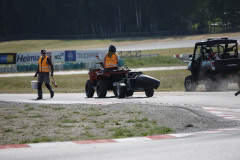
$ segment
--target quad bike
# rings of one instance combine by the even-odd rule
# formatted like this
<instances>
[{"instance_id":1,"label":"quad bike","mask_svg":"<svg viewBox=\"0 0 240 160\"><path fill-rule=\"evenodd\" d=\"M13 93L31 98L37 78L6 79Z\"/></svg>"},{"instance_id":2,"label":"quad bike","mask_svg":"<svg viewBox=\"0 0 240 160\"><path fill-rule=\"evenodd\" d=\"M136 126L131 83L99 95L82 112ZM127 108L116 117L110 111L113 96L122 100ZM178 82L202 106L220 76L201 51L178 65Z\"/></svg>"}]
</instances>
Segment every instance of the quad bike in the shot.
<instances>
[{"instance_id":1,"label":"quad bike","mask_svg":"<svg viewBox=\"0 0 240 160\"><path fill-rule=\"evenodd\" d=\"M158 88L160 84L160 81L152 77L142 74L142 72L131 72L131 71L127 66L126 69L110 69L104 68L103 63L104 62L97 62L98 65L99 63L102 67L98 69L90 69L88 74L89 74L90 79L86 82L85 88L86 96L89 98L93 97L95 91L96 91L98 98L102 98L106 97L107 93L108 90L112 90L115 96L119 98L123 98L126 96L132 96L134 92L143 91L145 91L146 96L148 97L152 97L154 93L154 89ZM98 56L96 56L99 60L100 60Z\"/></svg>"}]
</instances>

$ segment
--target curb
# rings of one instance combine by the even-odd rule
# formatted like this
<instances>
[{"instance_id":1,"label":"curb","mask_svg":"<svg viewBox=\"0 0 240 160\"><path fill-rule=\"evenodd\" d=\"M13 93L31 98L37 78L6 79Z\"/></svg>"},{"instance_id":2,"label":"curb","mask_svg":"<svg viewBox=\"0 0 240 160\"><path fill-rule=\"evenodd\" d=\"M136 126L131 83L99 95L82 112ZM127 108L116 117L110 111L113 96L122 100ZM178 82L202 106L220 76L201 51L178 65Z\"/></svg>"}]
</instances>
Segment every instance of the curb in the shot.
<instances>
[{"instance_id":1,"label":"curb","mask_svg":"<svg viewBox=\"0 0 240 160\"><path fill-rule=\"evenodd\" d=\"M94 140L85 140L79 141L61 142L57 142L43 143L23 144L4 145L0 145L0 149L7 149L26 148L38 148L45 147L43 148L49 147L53 148L54 147L64 146L68 146L88 144L107 143L111 143L122 142L120 143L129 142L139 142L155 140L161 140L168 139L181 138L188 137L194 135L205 134L209 134L225 132L232 131L240 131L240 128L224 128L226 129L221 129L206 131L195 132L189 133L180 133L174 134L156 135L140 137L122 138L118 139Z\"/></svg>"}]
</instances>

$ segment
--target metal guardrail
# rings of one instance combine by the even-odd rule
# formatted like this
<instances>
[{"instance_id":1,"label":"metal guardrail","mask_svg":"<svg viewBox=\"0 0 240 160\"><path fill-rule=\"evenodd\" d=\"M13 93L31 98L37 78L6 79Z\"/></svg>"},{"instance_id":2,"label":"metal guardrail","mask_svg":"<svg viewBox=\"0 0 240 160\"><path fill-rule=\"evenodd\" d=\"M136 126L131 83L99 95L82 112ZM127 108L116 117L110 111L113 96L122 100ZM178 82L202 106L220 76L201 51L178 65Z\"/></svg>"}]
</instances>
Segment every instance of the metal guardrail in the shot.
<instances>
[{"instance_id":1,"label":"metal guardrail","mask_svg":"<svg viewBox=\"0 0 240 160\"><path fill-rule=\"evenodd\" d=\"M121 58L128 57L141 57L141 50L137 50L135 51L119 51L118 54Z\"/></svg>"},{"instance_id":2,"label":"metal guardrail","mask_svg":"<svg viewBox=\"0 0 240 160\"><path fill-rule=\"evenodd\" d=\"M134 51L119 51L118 54L121 58L129 58L144 57L156 57L160 55L158 54L141 54L141 50L136 50Z\"/></svg>"}]
</instances>

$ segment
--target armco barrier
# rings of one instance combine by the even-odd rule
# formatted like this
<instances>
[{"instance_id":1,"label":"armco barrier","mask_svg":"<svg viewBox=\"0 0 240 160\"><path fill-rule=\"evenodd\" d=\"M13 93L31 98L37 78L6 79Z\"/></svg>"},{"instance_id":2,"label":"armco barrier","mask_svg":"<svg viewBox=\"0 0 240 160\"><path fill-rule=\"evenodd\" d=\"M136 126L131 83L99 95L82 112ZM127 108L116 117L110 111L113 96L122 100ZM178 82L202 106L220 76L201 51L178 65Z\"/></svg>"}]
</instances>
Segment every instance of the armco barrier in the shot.
<instances>
[{"instance_id":1,"label":"armco barrier","mask_svg":"<svg viewBox=\"0 0 240 160\"><path fill-rule=\"evenodd\" d=\"M78 62L73 65L75 65L74 68L77 69L81 69L81 62Z\"/></svg>"},{"instance_id":2,"label":"armco barrier","mask_svg":"<svg viewBox=\"0 0 240 160\"><path fill-rule=\"evenodd\" d=\"M118 63L118 67L123 67L124 65L124 60L122 59L120 59Z\"/></svg>"},{"instance_id":3,"label":"armco barrier","mask_svg":"<svg viewBox=\"0 0 240 160\"><path fill-rule=\"evenodd\" d=\"M56 71L63 70L63 63L58 63L54 64L54 70Z\"/></svg>"},{"instance_id":4,"label":"armco barrier","mask_svg":"<svg viewBox=\"0 0 240 160\"><path fill-rule=\"evenodd\" d=\"M10 65L12 66L0 66L0 73L12 73L17 72L17 67L14 65Z\"/></svg>"},{"instance_id":5,"label":"armco barrier","mask_svg":"<svg viewBox=\"0 0 240 160\"><path fill-rule=\"evenodd\" d=\"M4 71L4 66L0 66L0 73L3 73Z\"/></svg>"},{"instance_id":6,"label":"armco barrier","mask_svg":"<svg viewBox=\"0 0 240 160\"><path fill-rule=\"evenodd\" d=\"M69 70L70 69L70 65L68 63L64 63L63 66L64 71L65 70Z\"/></svg>"},{"instance_id":7,"label":"armco barrier","mask_svg":"<svg viewBox=\"0 0 240 160\"><path fill-rule=\"evenodd\" d=\"M36 71L38 69L38 65L36 64L31 64L30 67L30 71Z\"/></svg>"}]
</instances>

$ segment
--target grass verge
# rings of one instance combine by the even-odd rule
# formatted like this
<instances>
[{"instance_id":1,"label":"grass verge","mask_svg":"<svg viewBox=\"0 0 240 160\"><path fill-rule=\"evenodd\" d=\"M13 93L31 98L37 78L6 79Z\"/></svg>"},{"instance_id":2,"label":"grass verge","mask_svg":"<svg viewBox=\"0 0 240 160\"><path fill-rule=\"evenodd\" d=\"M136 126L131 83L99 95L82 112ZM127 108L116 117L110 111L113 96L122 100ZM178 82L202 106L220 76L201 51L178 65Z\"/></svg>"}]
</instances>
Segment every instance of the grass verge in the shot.
<instances>
[{"instance_id":1,"label":"grass verge","mask_svg":"<svg viewBox=\"0 0 240 160\"><path fill-rule=\"evenodd\" d=\"M125 104L122 106L117 105L92 107L88 105L54 106L40 106L42 105L35 106L20 104L12 104L11 107L7 107L6 104L0 103L0 145L9 144L38 143L42 142L65 141L81 140L100 139L107 139L131 137L154 135L173 133L174 131L170 128L165 126L161 126L161 122L160 119L154 119L149 115L144 115L144 112L139 112L139 108L143 107L136 104ZM11 119L7 118L11 115ZM40 116L33 116L38 115Z\"/></svg>"},{"instance_id":2,"label":"grass verge","mask_svg":"<svg viewBox=\"0 0 240 160\"><path fill-rule=\"evenodd\" d=\"M190 74L190 72L186 70L175 70L171 71L152 71L144 72L144 74L151 76L160 80L161 83L159 88L155 91L184 91L184 87L183 83L186 76ZM68 75L62 76L58 75L54 76L56 81L58 85L58 88L54 88L55 92L58 93L84 93L85 91L85 86L86 82L89 78L90 77L86 74L83 74L79 75ZM1 83L0 84L0 89L1 87L0 93L36 93L36 90L31 89L30 81L37 78L31 77L1 77L0 79ZM48 91L44 85L43 86L43 91L44 93L48 93Z\"/></svg>"}]
</instances>

